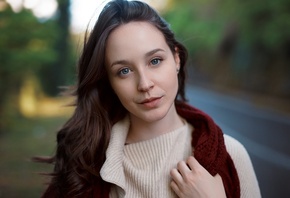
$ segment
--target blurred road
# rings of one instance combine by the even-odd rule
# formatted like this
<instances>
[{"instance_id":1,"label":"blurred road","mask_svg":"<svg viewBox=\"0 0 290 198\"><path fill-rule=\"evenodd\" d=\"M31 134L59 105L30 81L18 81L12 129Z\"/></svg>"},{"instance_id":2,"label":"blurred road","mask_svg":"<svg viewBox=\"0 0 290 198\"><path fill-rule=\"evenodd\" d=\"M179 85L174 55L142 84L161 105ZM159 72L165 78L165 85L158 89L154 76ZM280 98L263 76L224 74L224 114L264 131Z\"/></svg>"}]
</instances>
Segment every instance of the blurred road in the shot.
<instances>
[{"instance_id":1,"label":"blurred road","mask_svg":"<svg viewBox=\"0 0 290 198\"><path fill-rule=\"evenodd\" d=\"M257 107L249 101L239 99L213 92L200 88L188 85L186 94L190 104L202 110L211 116L219 126L223 129L224 133L228 134L237 139L244 145L249 153L253 163L260 186L261 192L263 198L284 197L290 197L290 117L280 115L268 109L263 109Z\"/></svg>"}]
</instances>

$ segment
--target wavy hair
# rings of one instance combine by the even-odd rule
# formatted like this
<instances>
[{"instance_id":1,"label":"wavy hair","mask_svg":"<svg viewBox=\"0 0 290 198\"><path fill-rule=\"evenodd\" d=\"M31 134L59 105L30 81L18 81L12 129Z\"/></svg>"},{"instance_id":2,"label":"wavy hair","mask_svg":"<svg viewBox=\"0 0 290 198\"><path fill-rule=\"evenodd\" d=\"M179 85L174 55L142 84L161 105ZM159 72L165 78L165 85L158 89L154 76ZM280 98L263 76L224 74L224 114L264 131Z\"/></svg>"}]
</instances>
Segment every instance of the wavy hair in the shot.
<instances>
[{"instance_id":1,"label":"wavy hair","mask_svg":"<svg viewBox=\"0 0 290 198\"><path fill-rule=\"evenodd\" d=\"M78 80L73 93L76 97L75 110L72 116L57 133L57 148L55 156L49 159L42 159L42 161L55 164L54 170L52 174L53 177L50 184L56 187L62 197L76 197L92 190L93 184L97 181L102 181L100 174L100 170L105 160L105 153L109 142L111 129L112 125L126 115L127 111L121 104L111 87L108 78L105 67L105 54L106 44L108 37L112 31L121 25L136 21L148 22L153 25L162 32L167 43L173 53L178 53L180 58L180 70L178 74L178 80L179 86L176 100L185 101L185 66L187 59L187 51L185 47L177 41L167 22L152 8L145 3L137 1L113 0L105 5L94 27L88 36L86 36L83 48L78 64Z\"/></svg>"}]
</instances>

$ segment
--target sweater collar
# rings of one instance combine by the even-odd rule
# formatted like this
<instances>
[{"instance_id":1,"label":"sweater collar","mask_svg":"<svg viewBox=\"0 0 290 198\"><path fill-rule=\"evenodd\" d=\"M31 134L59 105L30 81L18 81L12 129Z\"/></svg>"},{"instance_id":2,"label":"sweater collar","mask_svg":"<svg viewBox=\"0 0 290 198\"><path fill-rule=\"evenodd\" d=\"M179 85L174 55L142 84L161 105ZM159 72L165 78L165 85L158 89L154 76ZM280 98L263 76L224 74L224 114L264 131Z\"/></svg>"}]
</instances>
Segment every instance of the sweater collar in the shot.
<instances>
[{"instance_id":1,"label":"sweater collar","mask_svg":"<svg viewBox=\"0 0 290 198\"><path fill-rule=\"evenodd\" d=\"M240 187L239 180L236 169L232 160L227 151L224 143L223 134L221 130L208 115L198 109L191 106L185 103L181 102L176 102L176 108L179 115L185 119L194 127L194 131L192 134L192 147L194 147L194 155L201 165L205 167L212 175L216 175L217 173L222 177L227 196L227 197L231 197L236 198L240 197ZM119 152L123 152L125 142L129 127L129 119L125 119L119 123L123 127L122 131L126 134L119 134L122 138L122 141L118 144ZM120 174L125 174L121 171L119 171L122 164L116 163L116 169L113 173ZM108 182L109 181L105 177L108 170L102 168L101 172L101 176L104 180ZM118 123L113 126L111 138L114 138L113 133L120 127ZM120 187L124 187L125 182L123 180L119 179L118 183ZM107 149L107 156L114 150ZM109 163L113 163L113 161L109 160L103 164ZM111 139L109 145L113 143L114 140ZM118 138L118 133L116 133L116 138ZM123 160L118 158L118 162ZM116 178L125 178L123 176ZM96 192L99 192L96 187Z\"/></svg>"},{"instance_id":2,"label":"sweater collar","mask_svg":"<svg viewBox=\"0 0 290 198\"><path fill-rule=\"evenodd\" d=\"M116 123L112 128L110 140L106 153L106 160L102 167L100 171L100 174L103 180L110 183L113 183L119 186L123 189L126 189L125 188L125 179L124 181L125 176L123 170L122 161L123 163L123 151L128 131L129 131L130 121L129 117L127 116L122 120ZM123 190L122 194L123 193L125 194L124 190Z\"/></svg>"}]
</instances>

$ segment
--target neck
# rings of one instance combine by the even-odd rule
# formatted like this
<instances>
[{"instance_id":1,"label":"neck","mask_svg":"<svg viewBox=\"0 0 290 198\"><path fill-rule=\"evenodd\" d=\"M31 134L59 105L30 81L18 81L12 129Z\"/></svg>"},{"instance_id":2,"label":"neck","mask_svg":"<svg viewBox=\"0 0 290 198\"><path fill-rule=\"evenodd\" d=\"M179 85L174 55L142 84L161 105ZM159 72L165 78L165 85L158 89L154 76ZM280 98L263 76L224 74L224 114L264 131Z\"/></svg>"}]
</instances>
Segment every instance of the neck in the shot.
<instances>
[{"instance_id":1,"label":"neck","mask_svg":"<svg viewBox=\"0 0 290 198\"><path fill-rule=\"evenodd\" d=\"M130 118L131 119L131 123L127 138L126 143L134 143L151 139L172 131L178 128L183 126L184 124L181 118L177 113L175 107L174 109L173 107L172 112L168 112L166 116L159 120L150 122L147 122L143 120L137 118L131 115Z\"/></svg>"}]
</instances>

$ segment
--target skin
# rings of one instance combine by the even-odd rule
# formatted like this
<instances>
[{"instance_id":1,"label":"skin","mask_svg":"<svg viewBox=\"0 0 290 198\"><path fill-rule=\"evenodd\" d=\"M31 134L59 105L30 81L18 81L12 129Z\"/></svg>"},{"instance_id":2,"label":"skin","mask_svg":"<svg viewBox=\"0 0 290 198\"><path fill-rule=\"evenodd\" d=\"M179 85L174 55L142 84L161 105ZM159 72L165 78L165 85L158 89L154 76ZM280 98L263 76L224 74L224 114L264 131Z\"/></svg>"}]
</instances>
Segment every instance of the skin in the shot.
<instances>
[{"instance_id":1,"label":"skin","mask_svg":"<svg viewBox=\"0 0 290 198\"><path fill-rule=\"evenodd\" d=\"M207 198L226 198L226 195L220 175L213 176L202 166L199 163L192 155L185 161L180 161L177 165L177 167L171 170L170 174L173 180L170 185L176 194L181 198L190 198L194 197Z\"/></svg>"},{"instance_id":2,"label":"skin","mask_svg":"<svg viewBox=\"0 0 290 198\"><path fill-rule=\"evenodd\" d=\"M126 143L133 143L150 139L171 131L184 125L176 110L174 101L177 94L178 86L178 72L180 65L180 61L177 47L173 53L167 44L163 35L158 29L149 23L145 22L131 22L120 26L111 33L108 38L106 48L106 68L111 86L124 107L128 110L131 122ZM196 161L194 157L189 157L187 161L182 161L177 164L177 167L171 170L170 174L172 178L171 187L178 196L183 198L190 197L226 197L220 175L213 177Z\"/></svg>"},{"instance_id":3,"label":"skin","mask_svg":"<svg viewBox=\"0 0 290 198\"><path fill-rule=\"evenodd\" d=\"M131 22L119 27L111 33L107 40L106 53L106 67L108 74L109 80L113 89L124 107L128 110L131 121L131 125L127 139L127 143L131 143L149 139L170 131L182 126L183 124L175 109L174 101L177 93L178 87L177 69L179 69L179 57L177 52L172 52L166 42L162 33L157 28L146 22ZM153 100L147 103L146 100Z\"/></svg>"}]
</instances>

